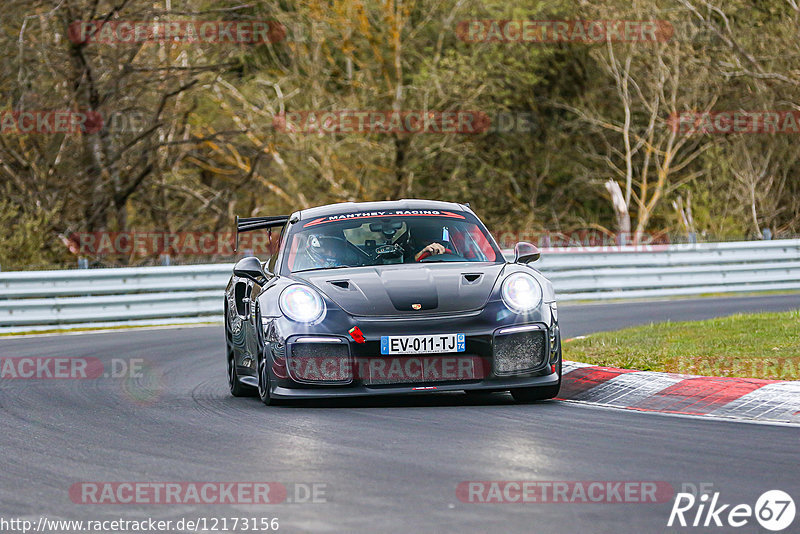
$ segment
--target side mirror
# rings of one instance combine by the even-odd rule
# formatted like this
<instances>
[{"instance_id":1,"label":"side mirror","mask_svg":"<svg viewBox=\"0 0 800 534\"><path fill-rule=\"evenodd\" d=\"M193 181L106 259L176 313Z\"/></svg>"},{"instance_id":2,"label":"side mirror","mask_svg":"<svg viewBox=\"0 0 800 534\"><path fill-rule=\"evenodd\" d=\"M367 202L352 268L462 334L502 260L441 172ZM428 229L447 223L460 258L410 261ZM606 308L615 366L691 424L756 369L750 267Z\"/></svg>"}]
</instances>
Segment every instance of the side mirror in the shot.
<instances>
[{"instance_id":1,"label":"side mirror","mask_svg":"<svg viewBox=\"0 0 800 534\"><path fill-rule=\"evenodd\" d=\"M233 268L233 274L238 277L249 279L261 285L265 283L267 278L257 257L251 256L250 257L246 257L238 261Z\"/></svg>"},{"instance_id":2,"label":"side mirror","mask_svg":"<svg viewBox=\"0 0 800 534\"><path fill-rule=\"evenodd\" d=\"M537 246L527 242L520 242L515 245L514 251L515 255L514 262L519 263L526 264L540 259L541 253Z\"/></svg>"}]
</instances>

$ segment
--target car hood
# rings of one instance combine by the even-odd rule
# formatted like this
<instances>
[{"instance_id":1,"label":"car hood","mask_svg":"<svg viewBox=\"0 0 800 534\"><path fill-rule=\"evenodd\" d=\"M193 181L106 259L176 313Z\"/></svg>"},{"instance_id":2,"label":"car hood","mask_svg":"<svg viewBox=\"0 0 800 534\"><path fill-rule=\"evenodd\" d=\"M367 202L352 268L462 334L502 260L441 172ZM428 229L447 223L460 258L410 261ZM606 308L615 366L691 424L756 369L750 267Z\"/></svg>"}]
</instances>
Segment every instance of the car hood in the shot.
<instances>
[{"instance_id":1,"label":"car hood","mask_svg":"<svg viewBox=\"0 0 800 534\"><path fill-rule=\"evenodd\" d=\"M312 271L305 273L294 273L295 277L312 284L348 313L359 316L386 316L432 314L463 312L481 309L486 305L496 281L506 264L500 263L452 263L409 264Z\"/></svg>"}]
</instances>

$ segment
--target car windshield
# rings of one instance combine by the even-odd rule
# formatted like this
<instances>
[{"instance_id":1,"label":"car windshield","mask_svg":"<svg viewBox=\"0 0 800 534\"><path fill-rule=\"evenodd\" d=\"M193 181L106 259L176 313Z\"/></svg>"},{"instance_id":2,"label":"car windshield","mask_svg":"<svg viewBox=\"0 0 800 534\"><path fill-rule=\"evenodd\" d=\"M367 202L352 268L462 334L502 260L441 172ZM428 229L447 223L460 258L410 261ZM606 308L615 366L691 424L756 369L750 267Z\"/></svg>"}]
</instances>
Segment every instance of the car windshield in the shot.
<instances>
[{"instance_id":1,"label":"car windshield","mask_svg":"<svg viewBox=\"0 0 800 534\"><path fill-rule=\"evenodd\" d=\"M284 262L290 273L322 269L428 262L502 262L502 254L477 218L470 213L433 210L387 210L389 211L344 214L300 221L293 227L288 239Z\"/></svg>"}]
</instances>

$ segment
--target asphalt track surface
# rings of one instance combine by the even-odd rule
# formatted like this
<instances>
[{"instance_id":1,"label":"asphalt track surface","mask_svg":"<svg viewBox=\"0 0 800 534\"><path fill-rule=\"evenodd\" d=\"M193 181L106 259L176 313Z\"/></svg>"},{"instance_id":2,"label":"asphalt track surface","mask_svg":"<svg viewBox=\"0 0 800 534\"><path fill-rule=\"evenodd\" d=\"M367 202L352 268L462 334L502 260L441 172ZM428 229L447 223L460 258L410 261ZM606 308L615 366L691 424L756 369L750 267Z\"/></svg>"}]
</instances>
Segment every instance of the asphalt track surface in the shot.
<instances>
[{"instance_id":1,"label":"asphalt track surface","mask_svg":"<svg viewBox=\"0 0 800 534\"><path fill-rule=\"evenodd\" d=\"M730 422L616 410L558 401L517 406L506 393L473 399L457 394L297 403L286 407L265 407L255 398L231 398L226 385L222 326L214 326L0 340L0 356L96 356L110 369L112 359L145 359L143 377L133 379L105 378L90 380L0 380L0 518L103 519L279 517L280 532L524 532L569 533L729 532L732 528L666 528L672 501L654 504L475 504L459 501L455 489L461 481L666 481L678 492L684 484L711 483L721 503L754 505L759 495L768 489L783 489L800 505L800 427ZM69 486L81 481L277 481L291 488L298 483L325 484L325 502L254 505L75 504L69 497ZM793 309L800 306L800 295L562 306L560 318L566 337L656 320L699 319L744 311ZM736 532L766 532L752 519ZM785 532L800 532L800 517Z\"/></svg>"}]
</instances>

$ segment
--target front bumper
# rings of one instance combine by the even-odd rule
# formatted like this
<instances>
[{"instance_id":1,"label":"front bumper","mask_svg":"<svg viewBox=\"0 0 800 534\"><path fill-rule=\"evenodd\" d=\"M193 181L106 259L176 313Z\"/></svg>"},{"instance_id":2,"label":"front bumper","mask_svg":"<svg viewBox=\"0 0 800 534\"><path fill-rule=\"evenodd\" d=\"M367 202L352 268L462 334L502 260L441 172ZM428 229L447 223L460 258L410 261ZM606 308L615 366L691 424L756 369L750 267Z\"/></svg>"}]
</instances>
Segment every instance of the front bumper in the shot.
<instances>
[{"instance_id":1,"label":"front bumper","mask_svg":"<svg viewBox=\"0 0 800 534\"><path fill-rule=\"evenodd\" d=\"M352 318L337 328L330 326L343 317L328 317L324 330L293 332L289 336L268 335L267 352L270 371L270 394L276 398L312 398L408 394L436 391L506 390L516 388L553 386L558 383L560 367L556 364L561 359L558 326L546 305L528 316L510 315L502 310L487 309L457 316L374 319ZM451 380L443 376L436 380L419 379L404 377L394 382L384 377L378 381L358 370L369 369L368 361L397 359L442 358L457 362L470 358L478 372L473 375ZM465 352L408 356L381 356L380 337L386 335L431 335L445 333L465 333ZM321 348L328 342L332 351L320 350L323 358L335 352L341 359L347 359L351 373L335 373L324 380L298 372L294 348L300 343L305 344L314 338L322 339ZM498 339L507 335L504 331L518 332L533 331L540 332L544 341L541 357L526 365L518 363L499 365L497 355ZM357 343L345 333L353 326L358 326L366 339L366 343Z\"/></svg>"},{"instance_id":2,"label":"front bumper","mask_svg":"<svg viewBox=\"0 0 800 534\"><path fill-rule=\"evenodd\" d=\"M284 399L306 399L344 397L359 397L364 396L414 394L436 392L459 391L501 391L515 388L552 386L558 384L559 376L557 372L542 376L488 379L474 382L447 383L408 385L397 385L374 387L353 384L345 387L308 388L286 387L273 385L270 391L270 397Z\"/></svg>"}]
</instances>

